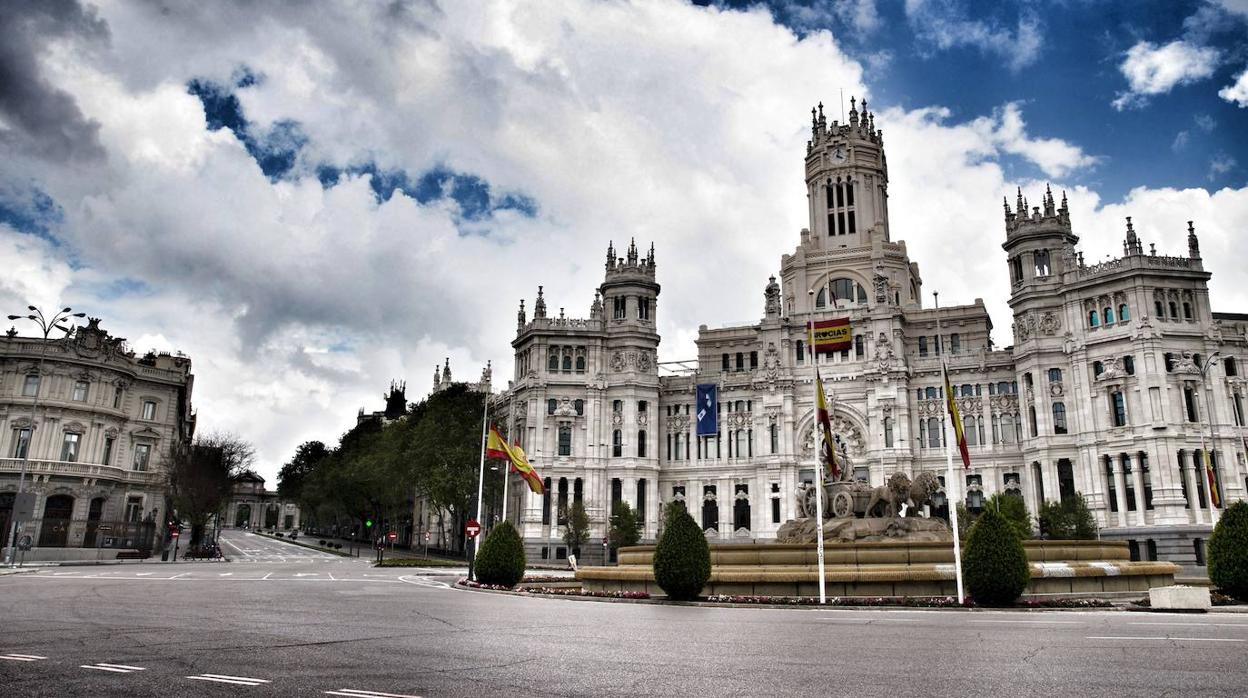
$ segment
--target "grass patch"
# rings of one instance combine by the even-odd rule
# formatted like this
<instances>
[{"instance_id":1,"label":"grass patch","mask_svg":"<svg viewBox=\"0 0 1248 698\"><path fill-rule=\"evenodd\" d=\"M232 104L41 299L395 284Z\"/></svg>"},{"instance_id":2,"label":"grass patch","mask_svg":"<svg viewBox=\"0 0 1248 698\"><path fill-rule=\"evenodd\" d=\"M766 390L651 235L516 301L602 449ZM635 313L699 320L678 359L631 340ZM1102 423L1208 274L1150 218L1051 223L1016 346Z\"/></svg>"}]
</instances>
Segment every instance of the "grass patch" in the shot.
<instances>
[{"instance_id":1,"label":"grass patch","mask_svg":"<svg viewBox=\"0 0 1248 698\"><path fill-rule=\"evenodd\" d=\"M460 561L424 558L388 558L378 563L374 563L374 567L411 567L454 568L467 566L467 561Z\"/></svg>"}]
</instances>

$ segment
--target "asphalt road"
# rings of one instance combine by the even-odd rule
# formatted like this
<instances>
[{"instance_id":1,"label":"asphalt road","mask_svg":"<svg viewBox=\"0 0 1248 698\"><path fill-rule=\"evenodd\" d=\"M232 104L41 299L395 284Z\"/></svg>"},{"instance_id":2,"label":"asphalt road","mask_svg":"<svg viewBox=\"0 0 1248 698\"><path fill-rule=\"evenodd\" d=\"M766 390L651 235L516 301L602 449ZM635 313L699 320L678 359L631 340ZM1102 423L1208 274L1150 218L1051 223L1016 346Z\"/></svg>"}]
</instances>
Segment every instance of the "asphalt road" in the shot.
<instances>
[{"instance_id":1,"label":"asphalt road","mask_svg":"<svg viewBox=\"0 0 1248 698\"><path fill-rule=\"evenodd\" d=\"M1063 696L1242 696L1248 693L1248 614L1169 615L1116 612L1035 612L879 611L684 607L514 597L448 588L454 577L435 569L372 569L364 560L307 558L320 553L272 541L255 542L237 532L230 535L241 556L285 558L251 563L153 563L84 568L50 568L39 573L0 577L0 696L273 696L280 695L397 696L813 696L817 695L952 696L1044 695Z\"/></svg>"}]
</instances>

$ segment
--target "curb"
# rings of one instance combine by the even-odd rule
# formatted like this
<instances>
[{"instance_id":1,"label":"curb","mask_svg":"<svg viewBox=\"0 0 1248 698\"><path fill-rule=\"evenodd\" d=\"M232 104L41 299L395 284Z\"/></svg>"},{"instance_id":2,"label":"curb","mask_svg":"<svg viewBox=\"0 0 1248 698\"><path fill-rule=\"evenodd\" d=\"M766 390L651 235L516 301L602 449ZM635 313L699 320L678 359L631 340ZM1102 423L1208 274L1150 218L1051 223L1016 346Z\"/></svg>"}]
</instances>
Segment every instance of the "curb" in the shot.
<instances>
[{"instance_id":1,"label":"curb","mask_svg":"<svg viewBox=\"0 0 1248 698\"><path fill-rule=\"evenodd\" d=\"M281 538L257 531L252 531L253 534L264 537L268 539L282 542L316 551L353 559L362 559L361 557L342 552L313 545L301 543L297 540L291 540L287 538Z\"/></svg>"},{"instance_id":2,"label":"curb","mask_svg":"<svg viewBox=\"0 0 1248 698\"><path fill-rule=\"evenodd\" d=\"M0 576L6 576L38 572L40 568L28 567L22 567L18 568L6 568L0 569Z\"/></svg>"}]
</instances>

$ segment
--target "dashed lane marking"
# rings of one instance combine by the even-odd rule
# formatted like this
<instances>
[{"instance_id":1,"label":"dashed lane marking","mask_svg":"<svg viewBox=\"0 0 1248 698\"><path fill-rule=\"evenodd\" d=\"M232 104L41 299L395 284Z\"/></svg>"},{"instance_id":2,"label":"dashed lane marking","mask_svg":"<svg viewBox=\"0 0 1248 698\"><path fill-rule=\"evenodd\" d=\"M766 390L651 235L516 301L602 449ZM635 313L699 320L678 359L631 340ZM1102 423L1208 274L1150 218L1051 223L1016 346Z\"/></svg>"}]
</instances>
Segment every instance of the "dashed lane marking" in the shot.
<instances>
[{"instance_id":1,"label":"dashed lane marking","mask_svg":"<svg viewBox=\"0 0 1248 698\"><path fill-rule=\"evenodd\" d=\"M1082 624L1075 621L1060 621L1038 620L973 620L968 623L981 624L1047 624Z\"/></svg>"},{"instance_id":2,"label":"dashed lane marking","mask_svg":"<svg viewBox=\"0 0 1248 698\"><path fill-rule=\"evenodd\" d=\"M1215 642L1248 642L1248 640L1235 638L1207 638L1185 637L1156 637L1134 636L1090 636L1085 639L1100 640L1144 641L1192 641Z\"/></svg>"},{"instance_id":3,"label":"dashed lane marking","mask_svg":"<svg viewBox=\"0 0 1248 698\"><path fill-rule=\"evenodd\" d=\"M271 683L269 680L246 677L210 674L203 674L194 676L187 676L186 679L223 683L237 685L256 686Z\"/></svg>"},{"instance_id":4,"label":"dashed lane marking","mask_svg":"<svg viewBox=\"0 0 1248 698\"><path fill-rule=\"evenodd\" d=\"M28 662L43 660L47 660L47 657L35 655L20 654L14 653L0 655L0 660L4 660Z\"/></svg>"},{"instance_id":5,"label":"dashed lane marking","mask_svg":"<svg viewBox=\"0 0 1248 698\"><path fill-rule=\"evenodd\" d=\"M113 664L100 662L93 665L80 665L80 668L90 669L118 673L129 673L146 670L146 668L126 665Z\"/></svg>"},{"instance_id":6,"label":"dashed lane marking","mask_svg":"<svg viewBox=\"0 0 1248 698\"><path fill-rule=\"evenodd\" d=\"M339 696L343 696L359 698L420 698L420 696L405 694L398 694L364 690L350 689L340 689L337 691L324 691L325 694Z\"/></svg>"},{"instance_id":7,"label":"dashed lane marking","mask_svg":"<svg viewBox=\"0 0 1248 698\"><path fill-rule=\"evenodd\" d=\"M1168 622L1133 622L1129 625L1156 626L1185 626L1208 627L1235 627L1248 628L1248 623L1202 623Z\"/></svg>"}]
</instances>

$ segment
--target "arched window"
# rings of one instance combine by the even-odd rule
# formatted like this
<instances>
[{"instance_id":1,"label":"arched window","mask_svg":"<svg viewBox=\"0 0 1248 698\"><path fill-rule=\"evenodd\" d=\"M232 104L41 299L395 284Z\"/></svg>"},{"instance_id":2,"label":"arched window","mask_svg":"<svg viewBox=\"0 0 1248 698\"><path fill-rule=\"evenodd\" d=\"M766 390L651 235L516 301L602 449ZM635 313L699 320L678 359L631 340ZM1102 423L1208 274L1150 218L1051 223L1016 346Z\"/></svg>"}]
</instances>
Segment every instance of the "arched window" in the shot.
<instances>
[{"instance_id":1,"label":"arched window","mask_svg":"<svg viewBox=\"0 0 1248 698\"><path fill-rule=\"evenodd\" d=\"M1052 368L1048 370L1048 376L1049 382L1053 383L1057 383L1062 381L1062 372L1060 368Z\"/></svg>"},{"instance_id":2,"label":"arched window","mask_svg":"<svg viewBox=\"0 0 1248 698\"><path fill-rule=\"evenodd\" d=\"M563 456L570 456L572 448L572 430L570 425L559 426L558 435L558 455Z\"/></svg>"},{"instance_id":3,"label":"arched window","mask_svg":"<svg viewBox=\"0 0 1248 698\"><path fill-rule=\"evenodd\" d=\"M1128 307L1126 304L1120 304L1118 307L1118 322L1124 322L1130 320L1129 316Z\"/></svg>"},{"instance_id":4,"label":"arched window","mask_svg":"<svg viewBox=\"0 0 1248 698\"><path fill-rule=\"evenodd\" d=\"M1111 394L1113 426L1119 427L1127 425L1126 424L1125 397L1121 391L1115 391Z\"/></svg>"},{"instance_id":5,"label":"arched window","mask_svg":"<svg viewBox=\"0 0 1248 698\"><path fill-rule=\"evenodd\" d=\"M562 359L562 367L563 371L568 372L572 371L573 364L573 360L570 351L565 350Z\"/></svg>"},{"instance_id":6,"label":"arched window","mask_svg":"<svg viewBox=\"0 0 1248 698\"><path fill-rule=\"evenodd\" d=\"M646 457L646 430L639 430L637 438L637 455L640 459Z\"/></svg>"},{"instance_id":7,"label":"arched window","mask_svg":"<svg viewBox=\"0 0 1248 698\"><path fill-rule=\"evenodd\" d=\"M1104 324L1114 324L1114 315L1112 307L1105 307L1103 310Z\"/></svg>"},{"instance_id":8,"label":"arched window","mask_svg":"<svg viewBox=\"0 0 1248 698\"><path fill-rule=\"evenodd\" d=\"M1099 319L1097 311L1093 310L1089 311L1088 320L1089 327L1095 327L1099 326Z\"/></svg>"},{"instance_id":9,"label":"arched window","mask_svg":"<svg viewBox=\"0 0 1248 698\"><path fill-rule=\"evenodd\" d=\"M557 372L559 368L559 354L558 347L552 346L547 350L549 351L548 364L548 370L551 372Z\"/></svg>"},{"instance_id":10,"label":"arched window","mask_svg":"<svg viewBox=\"0 0 1248 698\"><path fill-rule=\"evenodd\" d=\"M1067 434L1066 413L1064 403L1060 402L1053 402L1052 407L1054 434Z\"/></svg>"},{"instance_id":11,"label":"arched window","mask_svg":"<svg viewBox=\"0 0 1248 698\"><path fill-rule=\"evenodd\" d=\"M941 439L942 434L941 427L941 419L936 417L932 417L928 419L928 429L929 447L936 448L942 446Z\"/></svg>"},{"instance_id":12,"label":"arched window","mask_svg":"<svg viewBox=\"0 0 1248 698\"><path fill-rule=\"evenodd\" d=\"M1173 301L1169 301L1169 314L1171 318L1177 319L1178 317L1177 303Z\"/></svg>"},{"instance_id":13,"label":"arched window","mask_svg":"<svg viewBox=\"0 0 1248 698\"><path fill-rule=\"evenodd\" d=\"M970 416L965 418L963 426L966 440L968 446L973 446L978 445L977 436L976 423L978 418L974 416Z\"/></svg>"},{"instance_id":14,"label":"arched window","mask_svg":"<svg viewBox=\"0 0 1248 698\"><path fill-rule=\"evenodd\" d=\"M576 370L579 374L585 372L586 368L586 360L584 355L579 354L576 358Z\"/></svg>"},{"instance_id":15,"label":"arched window","mask_svg":"<svg viewBox=\"0 0 1248 698\"><path fill-rule=\"evenodd\" d=\"M795 344L795 351L796 363L799 365L803 365L805 358L805 348L803 340L797 340Z\"/></svg>"},{"instance_id":16,"label":"arched window","mask_svg":"<svg viewBox=\"0 0 1248 698\"><path fill-rule=\"evenodd\" d=\"M1165 315L1164 308L1162 301L1156 299L1155 304L1155 313L1158 318L1164 318Z\"/></svg>"},{"instance_id":17,"label":"arched window","mask_svg":"<svg viewBox=\"0 0 1248 698\"><path fill-rule=\"evenodd\" d=\"M622 457L622 431L617 429L612 432L612 457Z\"/></svg>"},{"instance_id":18,"label":"arched window","mask_svg":"<svg viewBox=\"0 0 1248 698\"><path fill-rule=\"evenodd\" d=\"M830 285L833 296L832 300L836 302L846 301L852 304L862 304L867 302L867 296L864 288L859 284L851 279L843 278L839 278L831 281Z\"/></svg>"},{"instance_id":19,"label":"arched window","mask_svg":"<svg viewBox=\"0 0 1248 698\"><path fill-rule=\"evenodd\" d=\"M1185 302L1183 304L1183 311L1184 319L1189 320L1193 320L1193 315L1191 303Z\"/></svg>"},{"instance_id":20,"label":"arched window","mask_svg":"<svg viewBox=\"0 0 1248 698\"><path fill-rule=\"evenodd\" d=\"M827 289L822 287L821 287L816 296L816 308L824 308L827 304Z\"/></svg>"},{"instance_id":21,"label":"arched window","mask_svg":"<svg viewBox=\"0 0 1248 698\"><path fill-rule=\"evenodd\" d=\"M1017 422L1014 416L1010 414L1003 414L1001 419L1002 427L1002 443L1011 444L1017 442Z\"/></svg>"}]
</instances>

